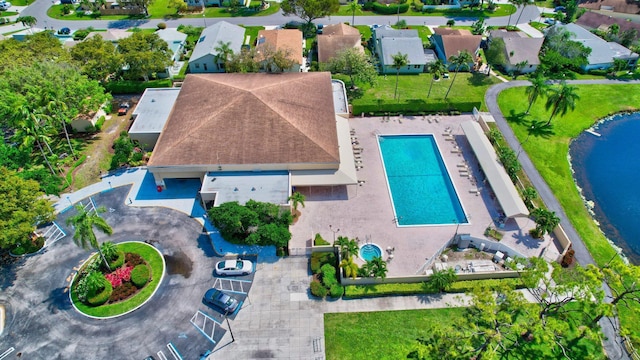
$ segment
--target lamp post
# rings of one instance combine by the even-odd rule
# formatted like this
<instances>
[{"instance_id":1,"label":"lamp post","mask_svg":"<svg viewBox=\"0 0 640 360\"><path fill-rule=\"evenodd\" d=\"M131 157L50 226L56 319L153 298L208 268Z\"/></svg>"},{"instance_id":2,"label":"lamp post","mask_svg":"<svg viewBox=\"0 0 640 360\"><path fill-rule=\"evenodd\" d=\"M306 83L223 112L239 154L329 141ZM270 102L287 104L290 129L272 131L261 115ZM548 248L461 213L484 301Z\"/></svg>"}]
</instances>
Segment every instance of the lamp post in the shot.
<instances>
[{"instance_id":1,"label":"lamp post","mask_svg":"<svg viewBox=\"0 0 640 360\"><path fill-rule=\"evenodd\" d=\"M330 230L333 232L333 240L335 244L336 238L336 233L337 233L341 230L338 228L334 230L335 229L331 226L333 225L329 225Z\"/></svg>"},{"instance_id":2,"label":"lamp post","mask_svg":"<svg viewBox=\"0 0 640 360\"><path fill-rule=\"evenodd\" d=\"M70 205L73 205L72 201L71 201L69 196L68 196L65 198L69 201Z\"/></svg>"}]
</instances>

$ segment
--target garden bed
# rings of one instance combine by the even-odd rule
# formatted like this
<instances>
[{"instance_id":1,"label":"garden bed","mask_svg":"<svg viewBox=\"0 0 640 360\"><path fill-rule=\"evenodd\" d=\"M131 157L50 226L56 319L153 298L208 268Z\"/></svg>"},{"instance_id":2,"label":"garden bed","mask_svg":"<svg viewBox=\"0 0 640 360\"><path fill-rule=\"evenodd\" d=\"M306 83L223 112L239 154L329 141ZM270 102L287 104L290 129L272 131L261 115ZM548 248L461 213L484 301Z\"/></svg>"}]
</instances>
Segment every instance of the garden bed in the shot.
<instances>
[{"instance_id":1,"label":"garden bed","mask_svg":"<svg viewBox=\"0 0 640 360\"><path fill-rule=\"evenodd\" d=\"M82 266L72 281L70 296L73 306L81 313L87 316L97 318L108 318L120 316L135 310L144 304L148 299L152 297L161 282L164 275L166 266L162 255L153 247L142 242L127 242L116 245L118 252L117 258L111 261L112 271L102 271L104 288L90 295L81 302L78 285L84 277L88 277L88 268L95 261L101 262L99 253L91 256Z\"/></svg>"}]
</instances>

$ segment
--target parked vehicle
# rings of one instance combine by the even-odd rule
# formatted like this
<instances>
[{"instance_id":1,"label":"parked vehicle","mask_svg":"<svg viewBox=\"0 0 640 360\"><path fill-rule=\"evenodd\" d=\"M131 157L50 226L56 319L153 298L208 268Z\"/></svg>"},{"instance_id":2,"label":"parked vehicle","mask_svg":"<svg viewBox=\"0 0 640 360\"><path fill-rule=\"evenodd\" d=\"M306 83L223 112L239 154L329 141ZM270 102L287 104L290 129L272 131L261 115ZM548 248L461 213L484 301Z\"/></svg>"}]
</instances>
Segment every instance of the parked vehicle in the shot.
<instances>
[{"instance_id":1,"label":"parked vehicle","mask_svg":"<svg viewBox=\"0 0 640 360\"><path fill-rule=\"evenodd\" d=\"M126 115L130 107L130 105L128 102L124 102L119 104L118 115L121 116Z\"/></svg>"},{"instance_id":2,"label":"parked vehicle","mask_svg":"<svg viewBox=\"0 0 640 360\"><path fill-rule=\"evenodd\" d=\"M233 313L237 308L239 304L238 300L234 298L220 290L213 288L207 291L203 297L203 301L207 304L215 307L220 309L226 313Z\"/></svg>"},{"instance_id":3,"label":"parked vehicle","mask_svg":"<svg viewBox=\"0 0 640 360\"><path fill-rule=\"evenodd\" d=\"M1 11L5 11L9 9L12 5L10 2L4 1L0 1L0 9Z\"/></svg>"},{"instance_id":4,"label":"parked vehicle","mask_svg":"<svg viewBox=\"0 0 640 360\"><path fill-rule=\"evenodd\" d=\"M236 260L227 260L218 262L215 267L215 273L218 275L234 276L241 275L248 275L252 273L253 269L253 265L251 261L238 259Z\"/></svg>"}]
</instances>

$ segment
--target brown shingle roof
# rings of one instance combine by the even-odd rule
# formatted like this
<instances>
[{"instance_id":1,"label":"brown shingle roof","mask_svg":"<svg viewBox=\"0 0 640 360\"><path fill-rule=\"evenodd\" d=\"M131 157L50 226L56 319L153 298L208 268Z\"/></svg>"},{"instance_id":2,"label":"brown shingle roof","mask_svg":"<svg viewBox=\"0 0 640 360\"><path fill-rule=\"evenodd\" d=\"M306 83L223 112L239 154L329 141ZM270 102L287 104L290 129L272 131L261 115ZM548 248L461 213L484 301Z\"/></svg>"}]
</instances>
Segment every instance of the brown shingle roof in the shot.
<instances>
[{"instance_id":1,"label":"brown shingle roof","mask_svg":"<svg viewBox=\"0 0 640 360\"><path fill-rule=\"evenodd\" d=\"M434 29L434 33L440 35L472 35L472 34L469 30L463 29L458 29L444 28L440 27Z\"/></svg>"},{"instance_id":2,"label":"brown shingle roof","mask_svg":"<svg viewBox=\"0 0 640 360\"><path fill-rule=\"evenodd\" d=\"M499 37L504 39L506 56L510 65L515 65L526 60L529 65L539 65L540 61L538 55L544 41L544 38L530 38L526 36L526 34L519 32L509 32L501 30L495 30L490 32L490 37L495 38Z\"/></svg>"},{"instance_id":3,"label":"brown shingle roof","mask_svg":"<svg viewBox=\"0 0 640 360\"><path fill-rule=\"evenodd\" d=\"M322 30L322 35L358 35L360 38L360 32L355 28L345 24L340 23L338 24L326 25Z\"/></svg>"},{"instance_id":4,"label":"brown shingle roof","mask_svg":"<svg viewBox=\"0 0 640 360\"><path fill-rule=\"evenodd\" d=\"M318 55L318 62L325 63L335 56L339 52L351 48L355 48L364 54L364 49L361 44L361 38L359 34L357 35L320 35L317 37Z\"/></svg>"},{"instance_id":5,"label":"brown shingle roof","mask_svg":"<svg viewBox=\"0 0 640 360\"><path fill-rule=\"evenodd\" d=\"M468 52L473 56L478 49L482 40L482 36L478 35L442 35L442 41L444 48L445 55L447 59L452 56L457 55L458 53L466 50Z\"/></svg>"},{"instance_id":6,"label":"brown shingle roof","mask_svg":"<svg viewBox=\"0 0 640 360\"><path fill-rule=\"evenodd\" d=\"M628 0L585 0L580 3L579 7L596 10L607 10L609 7L613 9L614 12L626 13L631 14L637 14L640 10L640 3Z\"/></svg>"},{"instance_id":7,"label":"brown shingle roof","mask_svg":"<svg viewBox=\"0 0 640 360\"><path fill-rule=\"evenodd\" d=\"M279 50L290 51L290 58L297 64L302 64L303 58L303 54L302 43L303 39L301 30L295 29L279 29L277 30L260 30L258 33L258 44L256 48L260 50L262 43L269 44L274 47L276 51Z\"/></svg>"},{"instance_id":8,"label":"brown shingle roof","mask_svg":"<svg viewBox=\"0 0 640 360\"><path fill-rule=\"evenodd\" d=\"M604 27L608 29L610 25L615 23L619 25L620 29L619 33L630 30L634 29L639 30L635 40L640 39L640 24L632 22L626 20L621 18L617 18L606 15L593 12L587 10L576 22L576 24L580 25L580 26L589 30Z\"/></svg>"},{"instance_id":9,"label":"brown shingle roof","mask_svg":"<svg viewBox=\"0 0 640 360\"><path fill-rule=\"evenodd\" d=\"M325 72L272 74L259 73L249 74L191 74L187 75L171 114L167 121L149 162L149 166L246 164L340 163L330 74Z\"/></svg>"}]
</instances>

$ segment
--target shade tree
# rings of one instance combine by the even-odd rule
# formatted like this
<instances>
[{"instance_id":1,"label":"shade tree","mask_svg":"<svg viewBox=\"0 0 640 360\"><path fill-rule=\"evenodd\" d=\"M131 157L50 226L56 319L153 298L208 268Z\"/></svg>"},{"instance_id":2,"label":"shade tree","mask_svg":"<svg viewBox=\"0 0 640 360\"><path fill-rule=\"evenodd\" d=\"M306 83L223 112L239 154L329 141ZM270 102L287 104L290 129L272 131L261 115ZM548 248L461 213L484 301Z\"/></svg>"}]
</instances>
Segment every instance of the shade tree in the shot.
<instances>
[{"instance_id":1,"label":"shade tree","mask_svg":"<svg viewBox=\"0 0 640 360\"><path fill-rule=\"evenodd\" d=\"M166 42L159 37L156 33L139 32L135 32L130 37L120 40L118 44L118 52L122 55L126 70L123 71L123 77L134 80L141 79L147 81L156 73L165 71L167 67L171 65L171 53Z\"/></svg>"},{"instance_id":2,"label":"shade tree","mask_svg":"<svg viewBox=\"0 0 640 360\"><path fill-rule=\"evenodd\" d=\"M338 0L283 0L281 4L281 9L285 16L294 15L302 19L306 22L305 27L307 29L313 28L313 20L325 17L337 12L340 8L340 4ZM307 33L310 31L305 31L303 32Z\"/></svg>"},{"instance_id":3,"label":"shade tree","mask_svg":"<svg viewBox=\"0 0 640 360\"><path fill-rule=\"evenodd\" d=\"M325 68L333 73L340 73L349 76L350 82L350 87L354 90L356 82L369 84L373 86L377 81L377 70L370 60L363 52L354 48L350 48L339 52L332 58L330 60Z\"/></svg>"}]
</instances>

